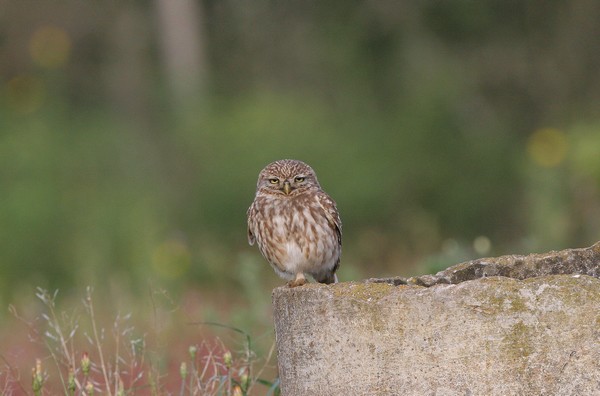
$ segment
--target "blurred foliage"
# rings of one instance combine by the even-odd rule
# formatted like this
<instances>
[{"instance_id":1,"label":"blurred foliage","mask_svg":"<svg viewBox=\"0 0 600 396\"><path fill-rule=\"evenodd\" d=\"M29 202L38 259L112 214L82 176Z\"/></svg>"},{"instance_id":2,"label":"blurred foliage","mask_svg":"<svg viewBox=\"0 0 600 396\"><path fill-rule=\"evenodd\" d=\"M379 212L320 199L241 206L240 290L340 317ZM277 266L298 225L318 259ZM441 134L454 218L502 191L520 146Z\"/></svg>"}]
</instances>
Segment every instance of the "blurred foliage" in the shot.
<instances>
[{"instance_id":1,"label":"blurred foliage","mask_svg":"<svg viewBox=\"0 0 600 396\"><path fill-rule=\"evenodd\" d=\"M191 286L230 291L252 301L269 297L265 290L257 297L256 286L266 289L279 282L255 249L246 245L245 211L252 200L257 174L266 163L281 158L300 158L315 167L322 185L337 201L345 225L341 280L430 271L477 256L589 245L599 239L600 223L600 51L600 4L586 1L517 2L513 1L399 2L390 1L262 2L209 1L189 2L194 12L174 26L161 21L167 2L94 3L71 0L56 3L2 2L0 8L0 292L4 302L34 285L51 289L90 284L109 291L114 284L142 293L148 282L156 282L177 292ZM194 95L182 87L176 63L183 56L168 40L169 30L188 35L190 45L201 50L195 61Z\"/></svg>"}]
</instances>

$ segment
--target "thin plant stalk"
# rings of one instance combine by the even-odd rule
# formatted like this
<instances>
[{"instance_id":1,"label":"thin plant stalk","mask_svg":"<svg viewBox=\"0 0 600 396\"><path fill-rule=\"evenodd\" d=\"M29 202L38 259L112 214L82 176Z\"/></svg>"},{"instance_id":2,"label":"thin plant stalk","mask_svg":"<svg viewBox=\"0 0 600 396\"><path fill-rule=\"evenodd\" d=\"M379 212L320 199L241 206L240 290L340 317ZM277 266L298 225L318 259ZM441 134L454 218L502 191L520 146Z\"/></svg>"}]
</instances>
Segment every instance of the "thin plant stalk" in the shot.
<instances>
[{"instance_id":1,"label":"thin plant stalk","mask_svg":"<svg viewBox=\"0 0 600 396\"><path fill-rule=\"evenodd\" d=\"M92 289L88 286L86 301L90 316L94 337L98 352L102 371L105 383L106 392L109 396L113 396L112 395L109 379L101 345L100 340L97 329L94 310L91 294L92 294Z\"/></svg>"}]
</instances>

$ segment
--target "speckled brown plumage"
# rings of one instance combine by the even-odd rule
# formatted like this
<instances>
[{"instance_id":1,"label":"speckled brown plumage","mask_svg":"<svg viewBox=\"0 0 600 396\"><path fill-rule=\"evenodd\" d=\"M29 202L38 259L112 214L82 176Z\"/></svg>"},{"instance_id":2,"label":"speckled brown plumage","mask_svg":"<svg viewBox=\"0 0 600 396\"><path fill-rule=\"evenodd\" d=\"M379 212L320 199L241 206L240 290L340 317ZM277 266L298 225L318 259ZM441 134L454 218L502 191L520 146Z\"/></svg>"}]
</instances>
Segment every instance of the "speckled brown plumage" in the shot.
<instances>
[{"instance_id":1,"label":"speckled brown plumage","mask_svg":"<svg viewBox=\"0 0 600 396\"><path fill-rule=\"evenodd\" d=\"M340 264L342 225L334 200L321 189L314 170L303 162L295 160L280 160L267 165L259 174L255 198L247 212L248 218L248 241L252 245L256 242L262 254L282 278L289 280L288 285L292 287L303 285L306 281L305 274L311 275L316 281L329 284L337 281L336 272Z\"/></svg>"}]
</instances>

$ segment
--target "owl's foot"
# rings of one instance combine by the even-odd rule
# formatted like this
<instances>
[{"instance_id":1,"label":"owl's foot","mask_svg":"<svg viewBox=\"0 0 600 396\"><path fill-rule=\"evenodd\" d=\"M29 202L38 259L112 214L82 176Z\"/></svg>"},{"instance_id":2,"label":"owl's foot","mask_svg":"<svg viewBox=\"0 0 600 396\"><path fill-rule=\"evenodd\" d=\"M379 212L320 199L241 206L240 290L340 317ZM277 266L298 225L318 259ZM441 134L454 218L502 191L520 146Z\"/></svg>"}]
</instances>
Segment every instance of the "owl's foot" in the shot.
<instances>
[{"instance_id":1,"label":"owl's foot","mask_svg":"<svg viewBox=\"0 0 600 396\"><path fill-rule=\"evenodd\" d=\"M297 273L295 279L288 282L287 285L291 288L301 286L307 283L307 281L303 273Z\"/></svg>"}]
</instances>

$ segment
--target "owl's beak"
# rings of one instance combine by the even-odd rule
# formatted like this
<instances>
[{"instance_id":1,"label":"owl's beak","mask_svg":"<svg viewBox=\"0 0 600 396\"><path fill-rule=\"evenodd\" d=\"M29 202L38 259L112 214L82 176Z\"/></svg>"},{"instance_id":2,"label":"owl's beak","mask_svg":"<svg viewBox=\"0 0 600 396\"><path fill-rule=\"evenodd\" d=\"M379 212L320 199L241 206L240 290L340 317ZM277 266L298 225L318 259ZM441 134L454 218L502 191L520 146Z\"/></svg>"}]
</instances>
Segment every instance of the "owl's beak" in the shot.
<instances>
[{"instance_id":1,"label":"owl's beak","mask_svg":"<svg viewBox=\"0 0 600 396\"><path fill-rule=\"evenodd\" d=\"M283 185L283 190L286 195L289 195L291 191L291 186L289 182L287 181L285 181Z\"/></svg>"}]
</instances>

